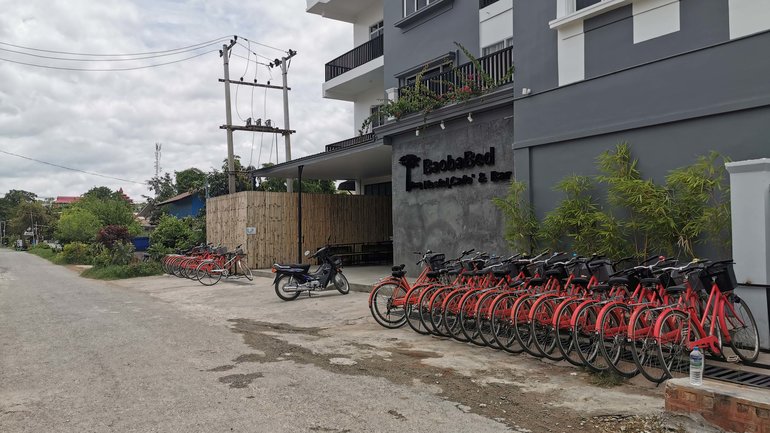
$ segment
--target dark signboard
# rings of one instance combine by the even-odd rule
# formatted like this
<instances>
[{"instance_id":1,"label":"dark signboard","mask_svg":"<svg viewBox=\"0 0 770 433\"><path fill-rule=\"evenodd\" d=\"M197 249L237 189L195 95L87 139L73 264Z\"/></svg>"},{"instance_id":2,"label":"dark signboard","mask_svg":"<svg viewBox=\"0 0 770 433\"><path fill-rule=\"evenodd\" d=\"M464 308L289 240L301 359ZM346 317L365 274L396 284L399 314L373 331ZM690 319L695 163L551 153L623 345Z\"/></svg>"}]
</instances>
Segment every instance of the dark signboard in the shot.
<instances>
[{"instance_id":1,"label":"dark signboard","mask_svg":"<svg viewBox=\"0 0 770 433\"><path fill-rule=\"evenodd\" d=\"M478 168L487 168L495 165L495 148L491 146L488 152L478 153L471 151L467 151L457 157L449 154L439 160L423 159L415 155L410 154L402 156L398 162L406 168L406 192L416 189L451 189L457 187L471 185L475 183L484 184L491 182L506 182L512 179L512 171L501 172L493 170L489 172L485 171L469 172ZM441 175L440 178L423 180L416 182L412 181L412 170L421 165L424 176Z\"/></svg>"}]
</instances>

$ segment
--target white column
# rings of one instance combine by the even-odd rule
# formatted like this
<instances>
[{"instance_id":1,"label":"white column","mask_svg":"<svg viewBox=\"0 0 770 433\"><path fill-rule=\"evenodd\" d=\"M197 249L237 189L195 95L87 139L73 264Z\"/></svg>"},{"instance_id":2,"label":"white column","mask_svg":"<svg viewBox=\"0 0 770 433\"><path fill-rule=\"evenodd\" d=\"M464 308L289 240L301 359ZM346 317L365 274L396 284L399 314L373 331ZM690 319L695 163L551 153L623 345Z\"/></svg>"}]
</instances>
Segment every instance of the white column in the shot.
<instances>
[{"instance_id":1,"label":"white column","mask_svg":"<svg viewBox=\"0 0 770 433\"><path fill-rule=\"evenodd\" d=\"M364 195L363 186L362 180L358 179L356 179L355 182L355 195Z\"/></svg>"},{"instance_id":2,"label":"white column","mask_svg":"<svg viewBox=\"0 0 770 433\"><path fill-rule=\"evenodd\" d=\"M733 162L725 164L730 176L733 259L735 263L734 269L739 283L748 283L758 285L770 285L770 158L763 159ZM735 290L747 303L755 317L760 334L761 348L770 348L770 326L767 295L767 289L760 287L742 286Z\"/></svg>"}]
</instances>

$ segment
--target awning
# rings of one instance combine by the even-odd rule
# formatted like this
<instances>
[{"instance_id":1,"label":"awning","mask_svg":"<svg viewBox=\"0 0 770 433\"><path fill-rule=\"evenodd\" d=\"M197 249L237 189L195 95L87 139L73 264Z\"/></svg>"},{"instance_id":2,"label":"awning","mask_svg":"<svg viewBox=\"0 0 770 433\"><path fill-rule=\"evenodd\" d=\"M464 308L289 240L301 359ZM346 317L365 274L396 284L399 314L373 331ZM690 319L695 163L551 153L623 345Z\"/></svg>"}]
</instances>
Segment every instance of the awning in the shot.
<instances>
[{"instance_id":1,"label":"awning","mask_svg":"<svg viewBox=\"0 0 770 433\"><path fill-rule=\"evenodd\" d=\"M304 166L302 176L305 179L330 180L360 179L374 177L387 176L391 175L392 153L391 146L383 144L382 139L372 142L348 147L337 150L311 155L254 171L253 174L258 177L285 178L296 178L298 166Z\"/></svg>"}]
</instances>

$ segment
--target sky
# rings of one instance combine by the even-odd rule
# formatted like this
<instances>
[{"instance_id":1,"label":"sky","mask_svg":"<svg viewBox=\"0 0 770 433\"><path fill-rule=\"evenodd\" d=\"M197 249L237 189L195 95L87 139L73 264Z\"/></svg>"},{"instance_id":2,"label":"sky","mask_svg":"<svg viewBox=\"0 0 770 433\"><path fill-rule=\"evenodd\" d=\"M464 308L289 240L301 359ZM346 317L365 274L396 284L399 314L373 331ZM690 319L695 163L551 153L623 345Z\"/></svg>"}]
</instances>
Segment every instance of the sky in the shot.
<instances>
[{"instance_id":1,"label":"sky","mask_svg":"<svg viewBox=\"0 0 770 433\"><path fill-rule=\"evenodd\" d=\"M103 54L128 54L167 51L237 35L248 40L234 47L230 61L230 79L262 82L281 83L280 68L271 69L260 64L285 54L273 48L298 51L289 68L290 127L298 132L291 137L293 158L324 151L324 145L354 136L352 103L321 98L325 63L352 48L352 26L305 12L306 0L254 0L247 2L228 0L31 0L20 2L0 1L4 6L0 23L0 150L59 165L122 179L116 180L67 170L0 153L0 197L13 188L30 191L41 197L77 196L98 185L123 190L135 201L142 201L142 195L149 195L145 182L155 175L155 143L162 143L161 172L171 173L193 167L206 171L220 167L227 155L226 132L218 127L225 124L224 85L216 80L223 77L223 64L218 52L223 42L170 56L141 55L144 59L121 61ZM270 119L280 128L283 124L282 91L243 86L231 86L233 124L244 124L248 117ZM274 135L234 132L234 150L244 164L285 161L283 137L278 135L279 152L275 152ZM199 54L196 58L164 66L127 71L74 71L27 66L15 62L63 68L112 69L146 66L183 59ZM102 55L88 56L53 53L49 51ZM45 57L78 58L90 61L59 60Z\"/></svg>"}]
</instances>

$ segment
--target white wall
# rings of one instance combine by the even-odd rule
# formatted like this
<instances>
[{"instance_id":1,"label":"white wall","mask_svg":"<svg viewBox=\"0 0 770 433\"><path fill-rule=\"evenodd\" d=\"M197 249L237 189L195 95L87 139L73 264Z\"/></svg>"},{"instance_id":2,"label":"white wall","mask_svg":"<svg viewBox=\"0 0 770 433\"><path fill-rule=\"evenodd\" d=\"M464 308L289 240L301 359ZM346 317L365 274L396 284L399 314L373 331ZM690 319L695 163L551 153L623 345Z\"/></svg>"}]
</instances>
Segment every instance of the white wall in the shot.
<instances>
[{"instance_id":1,"label":"white wall","mask_svg":"<svg viewBox=\"0 0 770 433\"><path fill-rule=\"evenodd\" d=\"M480 29L480 42L479 53L482 48L512 37L513 33L513 0L501 0L493 4L484 8L479 11Z\"/></svg>"},{"instance_id":2,"label":"white wall","mask_svg":"<svg viewBox=\"0 0 770 433\"><path fill-rule=\"evenodd\" d=\"M356 22L354 25L354 47L361 45L369 40L369 27L378 22L383 20L383 8L370 8L357 17Z\"/></svg>"},{"instance_id":3,"label":"white wall","mask_svg":"<svg viewBox=\"0 0 770 433\"><path fill-rule=\"evenodd\" d=\"M354 102L354 113L353 136L357 136L360 128L363 121L370 116L370 110L372 105L380 105L385 98L384 90L375 86L359 94Z\"/></svg>"},{"instance_id":4,"label":"white wall","mask_svg":"<svg viewBox=\"0 0 770 433\"><path fill-rule=\"evenodd\" d=\"M729 0L729 13L730 37L733 39L754 33L770 29L770 1L766 0Z\"/></svg>"}]
</instances>

